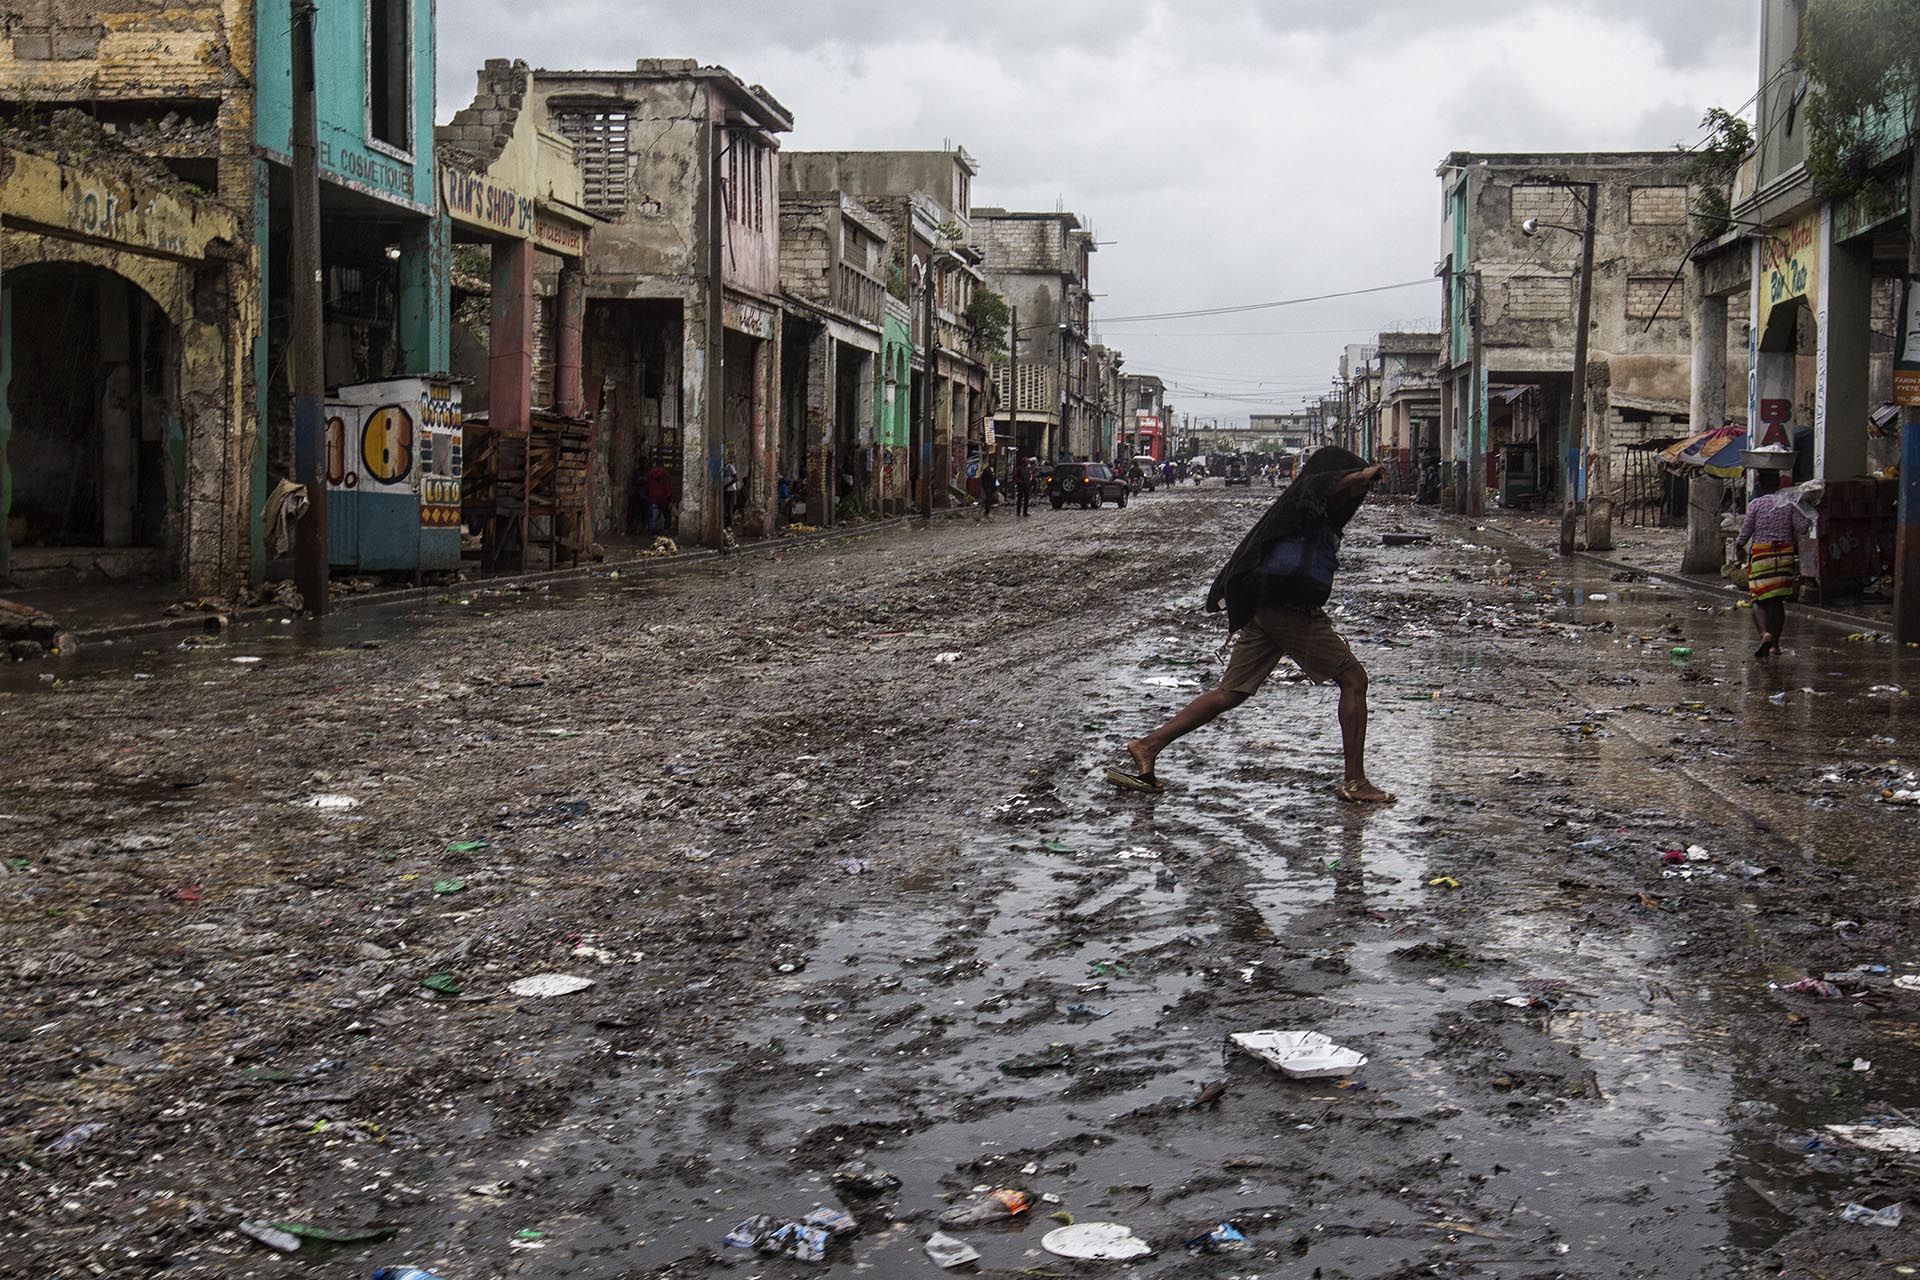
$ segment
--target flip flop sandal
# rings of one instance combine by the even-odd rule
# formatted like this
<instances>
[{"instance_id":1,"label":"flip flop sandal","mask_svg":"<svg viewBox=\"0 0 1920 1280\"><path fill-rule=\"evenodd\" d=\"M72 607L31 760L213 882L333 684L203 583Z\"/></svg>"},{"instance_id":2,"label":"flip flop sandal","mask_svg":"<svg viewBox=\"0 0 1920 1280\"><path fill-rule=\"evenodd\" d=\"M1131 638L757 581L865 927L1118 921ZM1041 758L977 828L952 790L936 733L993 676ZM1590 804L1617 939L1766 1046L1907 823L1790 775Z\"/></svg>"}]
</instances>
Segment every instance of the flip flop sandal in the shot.
<instances>
[{"instance_id":1,"label":"flip flop sandal","mask_svg":"<svg viewBox=\"0 0 1920 1280\"><path fill-rule=\"evenodd\" d=\"M1383 791L1378 797L1361 794L1353 783L1343 783L1336 790L1337 797L1344 802L1356 804L1388 804L1397 802L1397 797Z\"/></svg>"},{"instance_id":2,"label":"flip flop sandal","mask_svg":"<svg viewBox=\"0 0 1920 1280\"><path fill-rule=\"evenodd\" d=\"M1107 768L1106 780L1117 787L1124 789L1153 794L1163 793L1166 787L1152 772L1142 773L1125 770L1116 766Z\"/></svg>"}]
</instances>

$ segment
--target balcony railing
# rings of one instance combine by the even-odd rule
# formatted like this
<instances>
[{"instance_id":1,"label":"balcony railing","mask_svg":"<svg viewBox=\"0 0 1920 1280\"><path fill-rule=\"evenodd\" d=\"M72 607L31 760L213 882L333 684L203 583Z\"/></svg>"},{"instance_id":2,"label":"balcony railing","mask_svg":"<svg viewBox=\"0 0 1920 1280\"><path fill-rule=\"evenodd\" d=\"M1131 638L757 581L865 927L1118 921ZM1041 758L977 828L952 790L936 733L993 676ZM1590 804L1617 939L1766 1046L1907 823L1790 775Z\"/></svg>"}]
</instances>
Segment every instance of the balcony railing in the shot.
<instances>
[{"instance_id":1,"label":"balcony railing","mask_svg":"<svg viewBox=\"0 0 1920 1280\"><path fill-rule=\"evenodd\" d=\"M848 263L843 262L838 265L833 298L834 304L847 313L874 325L880 324L884 309L885 287L881 281L867 272Z\"/></svg>"}]
</instances>

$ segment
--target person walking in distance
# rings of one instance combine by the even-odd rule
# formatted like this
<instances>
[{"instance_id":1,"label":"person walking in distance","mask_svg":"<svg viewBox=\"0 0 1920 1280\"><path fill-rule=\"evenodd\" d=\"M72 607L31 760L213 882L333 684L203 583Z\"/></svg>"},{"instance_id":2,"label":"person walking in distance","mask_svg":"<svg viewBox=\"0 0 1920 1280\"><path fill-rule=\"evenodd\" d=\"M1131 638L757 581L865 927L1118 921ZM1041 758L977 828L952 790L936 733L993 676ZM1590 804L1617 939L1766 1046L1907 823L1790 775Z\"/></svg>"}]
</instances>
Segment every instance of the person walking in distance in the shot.
<instances>
[{"instance_id":1,"label":"person walking in distance","mask_svg":"<svg viewBox=\"0 0 1920 1280\"><path fill-rule=\"evenodd\" d=\"M1131 767L1109 767L1106 780L1123 789L1153 793L1165 790L1155 771L1156 759L1167 746L1242 703L1262 686L1283 657L1291 658L1311 681L1337 684L1346 776L1335 794L1352 803L1389 803L1395 798L1370 782L1365 771L1368 675L1321 608L1330 597L1341 534L1384 469L1336 446L1315 450L1293 483L1282 492L1241 542L1210 587L1205 606L1210 613L1225 609L1234 647L1223 680L1150 733L1127 744Z\"/></svg>"},{"instance_id":2,"label":"person walking in distance","mask_svg":"<svg viewBox=\"0 0 1920 1280\"><path fill-rule=\"evenodd\" d=\"M672 504L674 493L674 478L664 465L656 461L645 476L646 496L649 510L648 529L651 534L656 535L673 532Z\"/></svg>"},{"instance_id":3,"label":"person walking in distance","mask_svg":"<svg viewBox=\"0 0 1920 1280\"><path fill-rule=\"evenodd\" d=\"M1037 464L1033 457L1029 456L1019 460L1015 465L1014 478L1017 517L1026 517L1030 515L1030 504L1037 477Z\"/></svg>"},{"instance_id":4,"label":"person walking in distance","mask_svg":"<svg viewBox=\"0 0 1920 1280\"><path fill-rule=\"evenodd\" d=\"M1797 585L1799 548L1811 531L1811 524L1794 491L1784 485L1785 473L1775 470L1758 470L1755 477L1759 494L1750 501L1735 543L1736 553L1744 552L1747 557L1747 587L1752 600L1752 621L1760 642L1754 656L1763 659L1778 653L1786 619L1785 603L1793 597Z\"/></svg>"},{"instance_id":5,"label":"person walking in distance","mask_svg":"<svg viewBox=\"0 0 1920 1280\"><path fill-rule=\"evenodd\" d=\"M739 473L730 456L723 464L721 472L724 506L724 526L731 529L738 505L739 491Z\"/></svg>"},{"instance_id":6,"label":"person walking in distance","mask_svg":"<svg viewBox=\"0 0 1920 1280\"><path fill-rule=\"evenodd\" d=\"M978 476L980 489L983 519L990 520L992 511L998 500L998 476L992 459L990 455L983 460Z\"/></svg>"}]
</instances>

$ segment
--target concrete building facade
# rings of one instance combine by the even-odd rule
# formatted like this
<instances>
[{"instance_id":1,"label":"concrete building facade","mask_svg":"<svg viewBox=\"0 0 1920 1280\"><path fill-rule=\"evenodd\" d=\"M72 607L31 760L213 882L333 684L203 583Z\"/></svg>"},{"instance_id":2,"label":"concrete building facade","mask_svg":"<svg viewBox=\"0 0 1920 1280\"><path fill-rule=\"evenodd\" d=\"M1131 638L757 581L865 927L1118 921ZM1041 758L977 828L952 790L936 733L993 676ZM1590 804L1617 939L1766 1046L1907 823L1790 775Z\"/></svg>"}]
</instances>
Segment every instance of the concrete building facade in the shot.
<instances>
[{"instance_id":1,"label":"concrete building facade","mask_svg":"<svg viewBox=\"0 0 1920 1280\"><path fill-rule=\"evenodd\" d=\"M610 474L599 503L612 531L630 532L636 474L658 462L674 475L678 501L677 535L686 542L722 540L722 469L730 460L739 474L742 497L737 527L746 534L765 533L772 525L777 468L775 422L781 402L778 135L791 130L791 116L774 97L723 68L684 59L640 59L631 70L535 70L527 98L574 147L584 209L597 216L583 327L584 408L595 416Z\"/></svg>"},{"instance_id":2,"label":"concrete building facade","mask_svg":"<svg viewBox=\"0 0 1920 1280\"><path fill-rule=\"evenodd\" d=\"M1380 367L1379 420L1376 458L1389 466L1390 478L1400 483L1412 478L1429 455L1438 458L1440 447L1439 431L1441 420L1439 367L1444 336L1437 332L1387 332L1380 334L1376 345Z\"/></svg>"},{"instance_id":3,"label":"concrete building facade","mask_svg":"<svg viewBox=\"0 0 1920 1280\"><path fill-rule=\"evenodd\" d=\"M1014 447L1022 454L1052 459L1093 457L1098 448L1095 409L1088 394L1091 374L1089 269L1095 238L1071 212L1013 212L997 208L973 209L973 241L983 255L987 279L1016 312L1016 327L1009 340L1017 357L1019 387L1010 386L1012 362L994 362L993 373L1003 433L1011 427Z\"/></svg>"},{"instance_id":4,"label":"concrete building facade","mask_svg":"<svg viewBox=\"0 0 1920 1280\"><path fill-rule=\"evenodd\" d=\"M963 147L936 150L862 151L795 151L782 154L782 191L795 194L845 193L886 223L888 234L887 287L908 306L912 348L906 393L909 433L905 457L889 464L904 486L901 500L909 505L946 506L964 487L971 463L985 448L988 371L972 330L972 302L981 283L980 256L969 244L971 192L978 165Z\"/></svg>"},{"instance_id":5,"label":"concrete building facade","mask_svg":"<svg viewBox=\"0 0 1920 1280\"><path fill-rule=\"evenodd\" d=\"M853 198L838 192L804 193L784 191L780 210L782 287L786 308L781 455L785 474L802 489L806 523L828 526L847 516L879 510L880 412L899 371L882 368L890 298L885 281L891 250L889 226Z\"/></svg>"},{"instance_id":6,"label":"concrete building facade","mask_svg":"<svg viewBox=\"0 0 1920 1280\"><path fill-rule=\"evenodd\" d=\"M1171 426L1164 379L1152 374L1125 374L1122 379L1122 427L1128 434L1127 453L1136 456L1147 453L1163 462L1172 457Z\"/></svg>"},{"instance_id":7,"label":"concrete building facade","mask_svg":"<svg viewBox=\"0 0 1920 1280\"><path fill-rule=\"evenodd\" d=\"M1442 451L1447 500L1457 509L1478 509L1508 471L1525 471L1531 492L1558 495L1570 468L1581 484L1606 485L1615 449L1646 437L1656 418L1686 417L1691 383L1691 344L1684 294L1674 275L1694 239L1689 216L1691 200L1678 152L1453 154L1438 167L1444 194L1440 277L1446 329L1441 372ZM1597 198L1589 367L1606 370L1607 398L1588 415L1592 427L1580 458L1563 458L1571 410L1574 334L1585 183L1593 183ZM1495 393L1535 387L1536 415L1507 412L1521 397ZM1532 236L1523 229L1530 218L1540 226Z\"/></svg>"}]
</instances>

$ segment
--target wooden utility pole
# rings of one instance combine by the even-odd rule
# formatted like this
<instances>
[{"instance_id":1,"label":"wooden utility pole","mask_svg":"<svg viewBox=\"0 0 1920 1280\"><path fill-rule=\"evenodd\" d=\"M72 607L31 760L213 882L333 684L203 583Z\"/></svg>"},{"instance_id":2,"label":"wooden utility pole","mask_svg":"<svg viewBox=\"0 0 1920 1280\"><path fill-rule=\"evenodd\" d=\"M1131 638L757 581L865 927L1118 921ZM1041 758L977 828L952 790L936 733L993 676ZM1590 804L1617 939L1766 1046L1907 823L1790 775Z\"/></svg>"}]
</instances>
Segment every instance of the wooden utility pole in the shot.
<instances>
[{"instance_id":1,"label":"wooden utility pole","mask_svg":"<svg viewBox=\"0 0 1920 1280\"><path fill-rule=\"evenodd\" d=\"M314 0L290 0L293 102L291 150L292 170L291 369L296 476L306 488L309 502L295 529L295 578L306 609L315 616L324 616L328 609L329 574L325 418L324 324L313 22L316 14Z\"/></svg>"}]
</instances>

